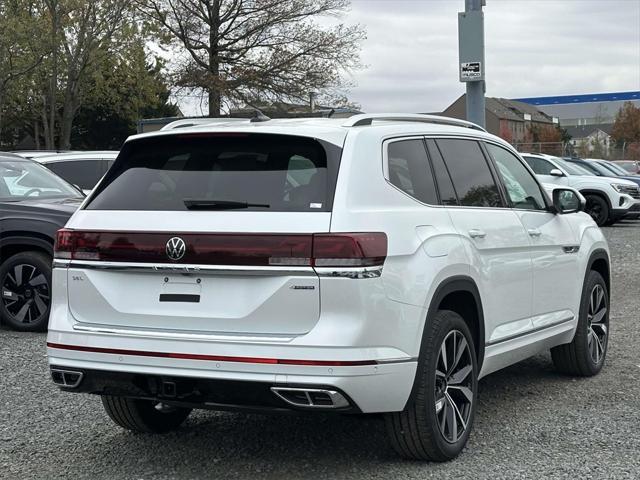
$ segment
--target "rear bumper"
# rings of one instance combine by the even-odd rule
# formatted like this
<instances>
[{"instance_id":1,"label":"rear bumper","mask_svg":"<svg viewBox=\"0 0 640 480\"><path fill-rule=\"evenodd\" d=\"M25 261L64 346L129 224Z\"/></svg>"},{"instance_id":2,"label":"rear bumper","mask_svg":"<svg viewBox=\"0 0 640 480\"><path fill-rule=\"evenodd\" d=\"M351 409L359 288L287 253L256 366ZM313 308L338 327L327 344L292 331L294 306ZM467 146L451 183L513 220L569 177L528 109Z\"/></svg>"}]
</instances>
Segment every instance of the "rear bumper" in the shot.
<instances>
[{"instance_id":1,"label":"rear bumper","mask_svg":"<svg viewBox=\"0 0 640 480\"><path fill-rule=\"evenodd\" d=\"M315 392L330 391L340 395L341 403L335 407L326 402L321 401L329 397L319 398L320 402L308 406L295 404L286 401L272 390L280 385L263 382L184 377L173 375L159 375L100 370L82 369L70 370L66 367L51 365L51 372L55 382L63 391L104 395L120 396L157 401L172 405L193 408L236 411L285 413L295 411L330 411L342 413L362 413L355 403L347 394L330 385L297 385L290 387L302 390L308 388ZM77 374L78 381L72 385L61 385L59 373L64 372Z\"/></svg>"},{"instance_id":2,"label":"rear bumper","mask_svg":"<svg viewBox=\"0 0 640 480\"><path fill-rule=\"evenodd\" d=\"M328 349L338 360L331 361L325 360L315 364L273 363L271 357L257 357L187 356L182 357L166 356L168 352L129 350L123 348L107 353L103 349L65 343L48 346L49 363L54 368L82 372L82 380L75 388L61 387L64 391L117 395L160 400L166 403L186 405L194 408L280 411L295 410L271 391L271 387L280 387L330 389L341 393L348 401L349 405L339 411L370 413L399 411L403 409L409 397L416 373L417 360L411 359L352 361L354 352L339 351L345 349ZM167 398L162 389L163 382L175 383L178 397ZM192 351L202 351L202 345L194 345ZM241 349L246 356L251 346ZM82 350L69 349L65 346L78 347Z\"/></svg>"}]
</instances>

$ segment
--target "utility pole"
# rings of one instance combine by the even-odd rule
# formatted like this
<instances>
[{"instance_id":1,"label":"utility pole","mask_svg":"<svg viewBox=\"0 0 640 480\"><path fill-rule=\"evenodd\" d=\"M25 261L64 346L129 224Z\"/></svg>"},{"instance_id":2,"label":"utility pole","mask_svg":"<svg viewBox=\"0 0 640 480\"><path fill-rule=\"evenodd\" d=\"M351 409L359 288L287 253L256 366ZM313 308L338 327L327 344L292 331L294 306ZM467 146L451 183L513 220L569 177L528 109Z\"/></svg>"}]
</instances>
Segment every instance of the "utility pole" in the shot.
<instances>
[{"instance_id":1,"label":"utility pole","mask_svg":"<svg viewBox=\"0 0 640 480\"><path fill-rule=\"evenodd\" d=\"M486 5L486 0L465 0L465 12L458 14L459 44L460 81L466 84L466 114L467 120L485 127L485 79L484 16L482 7Z\"/></svg>"}]
</instances>

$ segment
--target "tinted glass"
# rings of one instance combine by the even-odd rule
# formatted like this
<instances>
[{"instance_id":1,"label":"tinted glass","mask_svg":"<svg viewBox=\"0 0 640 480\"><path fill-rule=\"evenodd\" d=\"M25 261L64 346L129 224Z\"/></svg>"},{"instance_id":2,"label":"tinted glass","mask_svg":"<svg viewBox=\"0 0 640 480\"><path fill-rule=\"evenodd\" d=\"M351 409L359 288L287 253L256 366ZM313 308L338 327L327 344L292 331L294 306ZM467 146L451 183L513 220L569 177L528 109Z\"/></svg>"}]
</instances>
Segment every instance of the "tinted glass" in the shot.
<instances>
[{"instance_id":1,"label":"tinted glass","mask_svg":"<svg viewBox=\"0 0 640 480\"><path fill-rule=\"evenodd\" d=\"M503 206L498 189L485 158L477 141L452 139L439 139L437 144L443 156L461 205L480 207L499 207Z\"/></svg>"},{"instance_id":2,"label":"tinted glass","mask_svg":"<svg viewBox=\"0 0 640 480\"><path fill-rule=\"evenodd\" d=\"M588 170L576 164L573 164L564 160L557 158L555 158L556 163L560 165L569 175L582 175L593 176L593 174Z\"/></svg>"},{"instance_id":3,"label":"tinted glass","mask_svg":"<svg viewBox=\"0 0 640 480\"><path fill-rule=\"evenodd\" d=\"M43 198L82 198L82 195L74 188L65 182L50 171L42 166L33 162L21 161L0 161L0 201L17 201L32 197Z\"/></svg>"},{"instance_id":4,"label":"tinted glass","mask_svg":"<svg viewBox=\"0 0 640 480\"><path fill-rule=\"evenodd\" d=\"M611 162L596 162L594 163L602 168L603 168L612 173L616 176L625 176L629 174L623 169L615 164Z\"/></svg>"},{"instance_id":5,"label":"tinted glass","mask_svg":"<svg viewBox=\"0 0 640 480\"><path fill-rule=\"evenodd\" d=\"M442 205L459 205L458 200L448 171L438 148L434 140L427 140L427 145L439 192Z\"/></svg>"},{"instance_id":6,"label":"tinted glass","mask_svg":"<svg viewBox=\"0 0 640 480\"><path fill-rule=\"evenodd\" d=\"M393 142L388 145L388 159L389 181L398 188L420 201L429 204L436 205L438 202L435 185L424 144L423 140L406 140Z\"/></svg>"},{"instance_id":7,"label":"tinted glass","mask_svg":"<svg viewBox=\"0 0 640 480\"><path fill-rule=\"evenodd\" d=\"M527 163L537 175L550 175L550 171L557 168L550 162L542 158L536 157L522 156Z\"/></svg>"},{"instance_id":8,"label":"tinted glass","mask_svg":"<svg viewBox=\"0 0 640 480\"><path fill-rule=\"evenodd\" d=\"M143 139L126 144L87 208L102 210L185 210L189 209L311 212L318 211L330 211L338 168L340 149L308 138L280 135L224 133L220 134L181 134Z\"/></svg>"},{"instance_id":9,"label":"tinted glass","mask_svg":"<svg viewBox=\"0 0 640 480\"><path fill-rule=\"evenodd\" d=\"M588 171L590 174L598 176L608 176L612 173L605 169L597 164L583 161L569 161L567 162L578 166Z\"/></svg>"},{"instance_id":10,"label":"tinted glass","mask_svg":"<svg viewBox=\"0 0 640 480\"><path fill-rule=\"evenodd\" d=\"M634 174L638 171L638 167L636 162L618 162L618 166L619 165L628 172Z\"/></svg>"},{"instance_id":11,"label":"tinted glass","mask_svg":"<svg viewBox=\"0 0 640 480\"><path fill-rule=\"evenodd\" d=\"M487 148L490 154L494 159L500 175L506 188L507 194L514 208L537 210L545 210L546 206L543 195L538 184L533 176L526 168L517 157L505 149L492 144L486 144Z\"/></svg>"},{"instance_id":12,"label":"tinted glass","mask_svg":"<svg viewBox=\"0 0 640 480\"><path fill-rule=\"evenodd\" d=\"M104 173L102 170L102 160L82 160L64 161L47 163L45 166L70 183L76 185L85 190L91 190L102 176Z\"/></svg>"}]
</instances>

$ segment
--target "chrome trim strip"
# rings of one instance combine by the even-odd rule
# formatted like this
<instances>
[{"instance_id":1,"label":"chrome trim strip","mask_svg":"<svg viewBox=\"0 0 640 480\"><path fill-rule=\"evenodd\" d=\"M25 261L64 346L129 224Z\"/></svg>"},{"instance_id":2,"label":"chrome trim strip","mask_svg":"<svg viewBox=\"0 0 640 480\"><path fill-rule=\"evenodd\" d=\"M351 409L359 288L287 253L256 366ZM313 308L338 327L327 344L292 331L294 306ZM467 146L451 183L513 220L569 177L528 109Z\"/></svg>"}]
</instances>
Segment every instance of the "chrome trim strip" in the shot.
<instances>
[{"instance_id":1,"label":"chrome trim strip","mask_svg":"<svg viewBox=\"0 0 640 480\"><path fill-rule=\"evenodd\" d=\"M265 335L231 334L196 332L190 332L179 330L166 330L162 331L145 329L133 327L126 328L122 328L104 325L88 325L80 323L73 324L73 330L80 332L133 337L141 338L168 339L195 341L222 342L231 343L287 343L292 341L297 336Z\"/></svg>"},{"instance_id":2,"label":"chrome trim strip","mask_svg":"<svg viewBox=\"0 0 640 480\"><path fill-rule=\"evenodd\" d=\"M419 358L415 357L409 357L407 358L398 358L377 360L375 361L379 364L393 364L402 363L417 362Z\"/></svg>"},{"instance_id":3,"label":"chrome trim strip","mask_svg":"<svg viewBox=\"0 0 640 480\"><path fill-rule=\"evenodd\" d=\"M113 262L69 260L54 259L53 268L73 268L95 270L124 271L147 273L171 273L189 275L253 275L276 276L314 276L315 272L312 267L300 266L253 266L249 267L243 266L217 265L179 264L155 264L124 262Z\"/></svg>"},{"instance_id":4,"label":"chrome trim strip","mask_svg":"<svg viewBox=\"0 0 640 480\"><path fill-rule=\"evenodd\" d=\"M570 317L551 324L532 329L525 332L513 335L503 338L485 343L485 347L495 346L495 345L522 337L548 329L562 325L573 321L575 317Z\"/></svg>"},{"instance_id":5,"label":"chrome trim strip","mask_svg":"<svg viewBox=\"0 0 640 480\"><path fill-rule=\"evenodd\" d=\"M321 277L358 279L377 278L382 275L383 267L381 266L376 266L374 267L315 267L315 272Z\"/></svg>"}]
</instances>

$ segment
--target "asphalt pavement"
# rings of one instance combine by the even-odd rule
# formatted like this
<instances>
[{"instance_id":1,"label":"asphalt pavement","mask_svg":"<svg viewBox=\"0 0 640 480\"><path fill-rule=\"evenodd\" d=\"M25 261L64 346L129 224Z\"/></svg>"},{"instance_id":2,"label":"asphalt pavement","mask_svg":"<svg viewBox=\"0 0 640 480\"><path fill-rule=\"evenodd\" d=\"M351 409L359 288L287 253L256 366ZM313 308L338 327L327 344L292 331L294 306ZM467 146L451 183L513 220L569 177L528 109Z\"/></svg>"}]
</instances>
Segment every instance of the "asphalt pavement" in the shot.
<instances>
[{"instance_id":1,"label":"asphalt pavement","mask_svg":"<svg viewBox=\"0 0 640 480\"><path fill-rule=\"evenodd\" d=\"M317 415L305 416L269 416L195 411L179 431L159 437L129 433L114 426L103 411L99 397L60 393L49 380L44 334L23 334L0 328L0 479L200 479L439 479L640 478L640 222L627 222L605 229L612 253L613 282L611 332L607 362L600 376L579 380L555 373L548 352L481 379L478 412L468 446L457 460L441 465L398 460L387 442L382 418Z\"/></svg>"}]
</instances>

